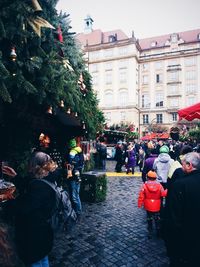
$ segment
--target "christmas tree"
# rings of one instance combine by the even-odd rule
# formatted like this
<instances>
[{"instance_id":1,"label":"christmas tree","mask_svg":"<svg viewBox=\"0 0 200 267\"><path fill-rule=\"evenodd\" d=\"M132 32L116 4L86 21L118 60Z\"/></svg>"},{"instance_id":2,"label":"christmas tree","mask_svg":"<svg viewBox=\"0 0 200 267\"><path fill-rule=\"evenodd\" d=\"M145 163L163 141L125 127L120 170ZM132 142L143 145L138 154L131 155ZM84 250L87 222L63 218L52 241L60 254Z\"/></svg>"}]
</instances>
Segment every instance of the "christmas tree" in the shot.
<instances>
[{"instance_id":1,"label":"christmas tree","mask_svg":"<svg viewBox=\"0 0 200 267\"><path fill-rule=\"evenodd\" d=\"M58 14L56 8L57 0L1 0L0 5L0 111L1 149L6 155L6 157L14 157L22 162L22 159L26 153L32 147L38 133L31 127L32 123L44 114L50 106L53 112L60 106L64 104L64 109L70 109L74 114L78 114L78 118L83 121L90 138L94 138L97 129L101 129L104 118L102 113L98 108L98 102L96 96L91 88L91 78L86 69L83 57L75 41L74 34L71 30L69 15L64 13Z\"/></svg>"}]
</instances>

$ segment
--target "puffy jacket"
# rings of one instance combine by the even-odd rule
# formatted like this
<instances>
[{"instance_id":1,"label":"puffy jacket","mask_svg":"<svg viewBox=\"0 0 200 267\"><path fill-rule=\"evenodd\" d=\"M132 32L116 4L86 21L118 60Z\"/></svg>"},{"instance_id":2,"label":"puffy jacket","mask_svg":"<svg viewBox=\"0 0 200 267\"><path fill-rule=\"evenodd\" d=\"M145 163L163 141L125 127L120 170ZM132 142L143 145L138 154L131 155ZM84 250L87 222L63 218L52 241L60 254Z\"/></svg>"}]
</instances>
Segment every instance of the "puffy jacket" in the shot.
<instances>
[{"instance_id":1,"label":"puffy jacket","mask_svg":"<svg viewBox=\"0 0 200 267\"><path fill-rule=\"evenodd\" d=\"M163 186L158 182L156 181L151 181L149 180L143 184L142 188L139 194L138 201L138 207L141 208L144 203L144 206L145 210L153 212L157 212L160 211L161 203L161 197L165 197L167 194L167 190L164 190Z\"/></svg>"},{"instance_id":2,"label":"puffy jacket","mask_svg":"<svg viewBox=\"0 0 200 267\"><path fill-rule=\"evenodd\" d=\"M158 181L163 183L167 183L168 173L171 166L171 165L174 161L169 155L165 153L161 153L155 160L153 164L153 171L154 169L157 175L157 179Z\"/></svg>"}]
</instances>

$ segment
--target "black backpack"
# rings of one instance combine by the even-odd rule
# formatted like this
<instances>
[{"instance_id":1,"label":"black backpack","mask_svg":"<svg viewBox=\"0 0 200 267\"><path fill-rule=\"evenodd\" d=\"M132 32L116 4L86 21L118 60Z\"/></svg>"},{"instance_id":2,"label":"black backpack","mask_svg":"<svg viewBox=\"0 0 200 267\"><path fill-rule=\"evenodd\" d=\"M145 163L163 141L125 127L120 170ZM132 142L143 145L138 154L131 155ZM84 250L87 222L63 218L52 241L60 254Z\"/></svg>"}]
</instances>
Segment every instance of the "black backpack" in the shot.
<instances>
[{"instance_id":1,"label":"black backpack","mask_svg":"<svg viewBox=\"0 0 200 267\"><path fill-rule=\"evenodd\" d=\"M106 159L107 157L107 147L104 145L100 145L99 150L99 154L102 159Z\"/></svg>"},{"instance_id":2,"label":"black backpack","mask_svg":"<svg viewBox=\"0 0 200 267\"><path fill-rule=\"evenodd\" d=\"M72 160L72 165L74 165L74 169L82 170L84 167L84 157L83 152L80 152L76 154Z\"/></svg>"},{"instance_id":3,"label":"black backpack","mask_svg":"<svg viewBox=\"0 0 200 267\"><path fill-rule=\"evenodd\" d=\"M70 231L75 224L77 220L77 216L75 212L72 207L68 192L61 187L58 186L54 183L48 181L44 179L40 179L47 184L55 191L56 195L56 201L52 214L51 218L47 219L55 233L56 232L63 231L63 230L68 231Z\"/></svg>"}]
</instances>

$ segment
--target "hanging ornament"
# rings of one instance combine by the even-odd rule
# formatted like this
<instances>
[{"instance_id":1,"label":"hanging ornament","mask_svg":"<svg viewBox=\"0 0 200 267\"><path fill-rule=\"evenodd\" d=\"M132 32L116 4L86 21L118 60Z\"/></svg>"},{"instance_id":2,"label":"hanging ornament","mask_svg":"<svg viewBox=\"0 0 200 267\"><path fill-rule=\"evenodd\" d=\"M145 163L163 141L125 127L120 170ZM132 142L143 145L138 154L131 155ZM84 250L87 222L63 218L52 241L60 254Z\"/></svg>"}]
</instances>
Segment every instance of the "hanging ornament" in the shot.
<instances>
[{"instance_id":1,"label":"hanging ornament","mask_svg":"<svg viewBox=\"0 0 200 267\"><path fill-rule=\"evenodd\" d=\"M86 84L85 86L84 81L82 73L81 73L79 78L78 83L80 90L84 97L85 96L86 96L87 91Z\"/></svg>"},{"instance_id":2,"label":"hanging ornament","mask_svg":"<svg viewBox=\"0 0 200 267\"><path fill-rule=\"evenodd\" d=\"M16 51L15 47L12 47L11 50L10 57L12 61L16 61L17 57Z\"/></svg>"},{"instance_id":3,"label":"hanging ornament","mask_svg":"<svg viewBox=\"0 0 200 267\"><path fill-rule=\"evenodd\" d=\"M60 107L62 107L63 109L64 105L64 101L62 99L60 102Z\"/></svg>"},{"instance_id":4,"label":"hanging ornament","mask_svg":"<svg viewBox=\"0 0 200 267\"><path fill-rule=\"evenodd\" d=\"M86 128L85 123L86 122L82 121L82 127L84 131Z\"/></svg>"},{"instance_id":5,"label":"hanging ornament","mask_svg":"<svg viewBox=\"0 0 200 267\"><path fill-rule=\"evenodd\" d=\"M71 114L71 109L69 107L67 110L68 115L69 114Z\"/></svg>"},{"instance_id":6,"label":"hanging ornament","mask_svg":"<svg viewBox=\"0 0 200 267\"><path fill-rule=\"evenodd\" d=\"M60 24L57 29L57 38L59 42L63 43L63 37L62 32Z\"/></svg>"},{"instance_id":7,"label":"hanging ornament","mask_svg":"<svg viewBox=\"0 0 200 267\"><path fill-rule=\"evenodd\" d=\"M76 111L75 113L75 117L78 117L78 113Z\"/></svg>"},{"instance_id":8,"label":"hanging ornament","mask_svg":"<svg viewBox=\"0 0 200 267\"><path fill-rule=\"evenodd\" d=\"M47 110L46 113L51 114L53 114L53 109L51 105Z\"/></svg>"},{"instance_id":9,"label":"hanging ornament","mask_svg":"<svg viewBox=\"0 0 200 267\"><path fill-rule=\"evenodd\" d=\"M42 9L40 5L37 0L31 0L34 11L42 11Z\"/></svg>"},{"instance_id":10,"label":"hanging ornament","mask_svg":"<svg viewBox=\"0 0 200 267\"><path fill-rule=\"evenodd\" d=\"M37 18L33 17L29 18L28 21L29 24L33 29L38 36L41 37L41 28L43 27L48 28L55 29L49 22L42 18L38 16L35 17Z\"/></svg>"}]
</instances>

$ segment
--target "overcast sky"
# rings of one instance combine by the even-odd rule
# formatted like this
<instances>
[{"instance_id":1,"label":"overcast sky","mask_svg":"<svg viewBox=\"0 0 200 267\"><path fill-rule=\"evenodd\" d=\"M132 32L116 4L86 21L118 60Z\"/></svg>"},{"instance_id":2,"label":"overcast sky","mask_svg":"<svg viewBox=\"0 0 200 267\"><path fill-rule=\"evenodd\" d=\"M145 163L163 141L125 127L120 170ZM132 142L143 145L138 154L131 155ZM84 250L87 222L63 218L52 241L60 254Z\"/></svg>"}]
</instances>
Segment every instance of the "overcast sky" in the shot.
<instances>
[{"instance_id":1,"label":"overcast sky","mask_svg":"<svg viewBox=\"0 0 200 267\"><path fill-rule=\"evenodd\" d=\"M57 7L58 10L62 10L70 15L72 31L79 33L84 31L84 20L88 14L91 16L94 21L93 25L93 29L100 29L103 31L107 31L120 29L126 33L130 38L132 29L135 33L136 38L142 38L151 37L159 35L196 29L200 28L200 0L69 0L59 0Z\"/></svg>"}]
</instances>

